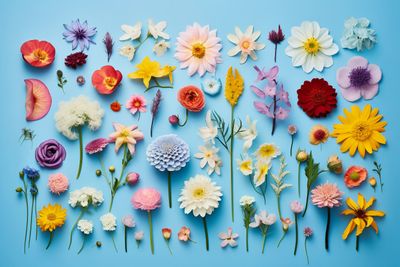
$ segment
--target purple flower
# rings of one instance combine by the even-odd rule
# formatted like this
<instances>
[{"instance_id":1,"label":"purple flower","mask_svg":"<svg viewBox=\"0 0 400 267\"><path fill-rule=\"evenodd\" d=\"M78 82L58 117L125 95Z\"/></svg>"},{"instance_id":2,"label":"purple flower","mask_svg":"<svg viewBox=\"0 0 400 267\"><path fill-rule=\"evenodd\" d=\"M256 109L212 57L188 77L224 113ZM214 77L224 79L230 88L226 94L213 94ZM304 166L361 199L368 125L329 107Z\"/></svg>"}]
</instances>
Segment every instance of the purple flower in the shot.
<instances>
[{"instance_id":1,"label":"purple flower","mask_svg":"<svg viewBox=\"0 0 400 267\"><path fill-rule=\"evenodd\" d=\"M378 65L372 64L368 64L368 60L361 56L357 56L349 59L347 66L338 69L337 71L336 78L341 90L343 97L348 101L352 102L357 100L362 97L368 100L373 98L378 93L379 85L382 75L381 71Z\"/></svg>"},{"instance_id":2,"label":"purple flower","mask_svg":"<svg viewBox=\"0 0 400 267\"><path fill-rule=\"evenodd\" d=\"M105 46L107 55L107 61L109 62L110 59L113 52L113 47L114 43L112 38L109 32L107 32L104 37L103 42Z\"/></svg>"},{"instance_id":3,"label":"purple flower","mask_svg":"<svg viewBox=\"0 0 400 267\"><path fill-rule=\"evenodd\" d=\"M86 153L90 154L94 154L102 151L107 147L110 142L110 140L105 138L98 138L88 143L85 148Z\"/></svg>"},{"instance_id":4,"label":"purple flower","mask_svg":"<svg viewBox=\"0 0 400 267\"><path fill-rule=\"evenodd\" d=\"M272 67L267 73L265 70L265 68L264 67L261 71L258 66L254 66L254 68L257 72L258 74L255 83L256 83L265 79L267 79L271 81L275 80L279 72L279 67L277 66Z\"/></svg>"},{"instance_id":5,"label":"purple flower","mask_svg":"<svg viewBox=\"0 0 400 267\"><path fill-rule=\"evenodd\" d=\"M81 51L84 51L85 49L89 49L90 43L96 44L92 40L93 36L97 33L96 27L89 27L86 20L82 23L81 24L78 18L76 21L72 21L70 25L65 24L63 25L66 30L63 34L64 38L67 42L72 42L72 49L75 50L79 44Z\"/></svg>"},{"instance_id":6,"label":"purple flower","mask_svg":"<svg viewBox=\"0 0 400 267\"><path fill-rule=\"evenodd\" d=\"M23 171L25 175L26 175L28 179L34 180L39 178L40 176L39 171L36 169L28 167L24 167L26 168L23 168Z\"/></svg>"},{"instance_id":7,"label":"purple flower","mask_svg":"<svg viewBox=\"0 0 400 267\"><path fill-rule=\"evenodd\" d=\"M49 168L54 169L59 168L62 164L66 157L66 151L65 149L60 143L53 139L50 139L43 142L36 148L35 152L35 156L36 160L41 167Z\"/></svg>"},{"instance_id":8,"label":"purple flower","mask_svg":"<svg viewBox=\"0 0 400 267\"><path fill-rule=\"evenodd\" d=\"M270 32L269 33L268 39L274 44L277 45L281 43L285 38L285 35L284 35L280 26L279 24L278 26L278 31L273 30Z\"/></svg>"},{"instance_id":9,"label":"purple flower","mask_svg":"<svg viewBox=\"0 0 400 267\"><path fill-rule=\"evenodd\" d=\"M307 238L311 236L312 236L313 232L313 230L309 227L305 227L304 230L304 236Z\"/></svg>"}]
</instances>

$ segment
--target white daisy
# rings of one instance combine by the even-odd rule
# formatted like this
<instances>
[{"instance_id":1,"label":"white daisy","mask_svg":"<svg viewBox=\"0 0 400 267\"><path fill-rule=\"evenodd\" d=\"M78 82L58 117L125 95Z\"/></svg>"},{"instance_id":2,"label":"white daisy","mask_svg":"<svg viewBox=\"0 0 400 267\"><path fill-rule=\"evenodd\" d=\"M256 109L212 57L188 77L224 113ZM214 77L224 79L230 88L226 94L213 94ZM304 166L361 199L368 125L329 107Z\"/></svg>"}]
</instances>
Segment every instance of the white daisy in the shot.
<instances>
[{"instance_id":1,"label":"white daisy","mask_svg":"<svg viewBox=\"0 0 400 267\"><path fill-rule=\"evenodd\" d=\"M221 79L211 78L204 80L204 81L201 85L203 91L207 94L212 96L217 94L219 93L222 86Z\"/></svg>"},{"instance_id":2,"label":"white daisy","mask_svg":"<svg viewBox=\"0 0 400 267\"><path fill-rule=\"evenodd\" d=\"M158 39L158 37L160 37L167 40L170 38L169 34L165 33L164 31L167 26L167 22L165 21L161 21L155 24L150 18L148 21L148 29L149 33L153 36L154 39Z\"/></svg>"},{"instance_id":3,"label":"white daisy","mask_svg":"<svg viewBox=\"0 0 400 267\"><path fill-rule=\"evenodd\" d=\"M158 56L163 56L165 53L170 47L170 43L165 41L166 40L160 40L155 44L153 48L153 52Z\"/></svg>"},{"instance_id":4,"label":"white daisy","mask_svg":"<svg viewBox=\"0 0 400 267\"><path fill-rule=\"evenodd\" d=\"M125 24L121 25L121 28L124 33L119 39L121 41L134 40L138 39L141 35L141 30L142 26L141 22L139 22L132 26Z\"/></svg>"},{"instance_id":5,"label":"white daisy","mask_svg":"<svg viewBox=\"0 0 400 267\"><path fill-rule=\"evenodd\" d=\"M255 204L255 198L252 196L247 195L243 195L240 199L240 205L243 206L248 206L253 204L254 202Z\"/></svg>"}]
</instances>

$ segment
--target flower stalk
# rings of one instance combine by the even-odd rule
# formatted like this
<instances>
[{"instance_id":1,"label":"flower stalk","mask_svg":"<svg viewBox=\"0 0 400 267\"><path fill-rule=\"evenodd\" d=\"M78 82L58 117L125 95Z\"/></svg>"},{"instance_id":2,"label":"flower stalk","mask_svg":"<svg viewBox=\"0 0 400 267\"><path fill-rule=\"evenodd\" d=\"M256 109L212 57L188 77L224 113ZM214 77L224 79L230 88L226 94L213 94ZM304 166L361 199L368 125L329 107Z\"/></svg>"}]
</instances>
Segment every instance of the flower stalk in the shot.
<instances>
[{"instance_id":1,"label":"flower stalk","mask_svg":"<svg viewBox=\"0 0 400 267\"><path fill-rule=\"evenodd\" d=\"M154 247L153 232L152 215L150 209L148 212L148 219L150 235L150 246L152 255L154 255Z\"/></svg>"},{"instance_id":2,"label":"flower stalk","mask_svg":"<svg viewBox=\"0 0 400 267\"><path fill-rule=\"evenodd\" d=\"M86 211L87 211L87 206L86 208L82 208L80 213L77 219L73 225L70 232L69 243L68 248L69 250L72 244L72 240L73 232L75 229L79 221L83 216Z\"/></svg>"},{"instance_id":3,"label":"flower stalk","mask_svg":"<svg viewBox=\"0 0 400 267\"><path fill-rule=\"evenodd\" d=\"M77 172L76 179L79 179L81 172L82 168L83 152L83 146L82 127L80 126L78 126L77 129L79 141L79 161L78 168Z\"/></svg>"},{"instance_id":4,"label":"flower stalk","mask_svg":"<svg viewBox=\"0 0 400 267\"><path fill-rule=\"evenodd\" d=\"M205 216L203 217L202 218L203 224L205 236L206 246L206 251L209 251L209 242L208 229L207 225L206 216Z\"/></svg>"},{"instance_id":5,"label":"flower stalk","mask_svg":"<svg viewBox=\"0 0 400 267\"><path fill-rule=\"evenodd\" d=\"M295 219L295 241L294 254L295 256L297 252L298 242L298 214L296 213L294 213Z\"/></svg>"}]
</instances>

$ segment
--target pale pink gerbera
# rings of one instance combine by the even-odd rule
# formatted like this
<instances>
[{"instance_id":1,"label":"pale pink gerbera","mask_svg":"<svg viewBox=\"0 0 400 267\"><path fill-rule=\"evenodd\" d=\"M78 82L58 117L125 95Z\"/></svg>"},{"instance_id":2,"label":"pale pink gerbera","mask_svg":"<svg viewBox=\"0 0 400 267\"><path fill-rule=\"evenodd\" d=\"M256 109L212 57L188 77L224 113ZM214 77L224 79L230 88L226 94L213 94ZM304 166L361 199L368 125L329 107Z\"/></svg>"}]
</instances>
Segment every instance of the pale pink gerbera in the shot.
<instances>
[{"instance_id":1,"label":"pale pink gerbera","mask_svg":"<svg viewBox=\"0 0 400 267\"><path fill-rule=\"evenodd\" d=\"M127 145L128 148L132 156L135 152L135 146L137 142L144 139L144 135L143 134L138 128L136 125L126 126L119 123L113 123L113 126L115 130L116 131L109 135L110 139L110 142L115 142L115 152L118 152L119 148L123 145Z\"/></svg>"},{"instance_id":2,"label":"pale pink gerbera","mask_svg":"<svg viewBox=\"0 0 400 267\"><path fill-rule=\"evenodd\" d=\"M311 195L312 203L320 208L328 207L329 208L338 207L342 204L341 203L343 192L340 191L336 184L327 183L320 185L319 185L311 191Z\"/></svg>"},{"instance_id":3,"label":"pale pink gerbera","mask_svg":"<svg viewBox=\"0 0 400 267\"><path fill-rule=\"evenodd\" d=\"M58 195L68 190L69 184L68 178L64 175L60 173L56 173L49 176L48 182L48 186L51 192Z\"/></svg>"},{"instance_id":4,"label":"pale pink gerbera","mask_svg":"<svg viewBox=\"0 0 400 267\"><path fill-rule=\"evenodd\" d=\"M125 105L128 110L134 115L138 112L145 112L146 110L146 100L143 96L139 95L132 95L128 100Z\"/></svg>"},{"instance_id":5,"label":"pale pink gerbera","mask_svg":"<svg viewBox=\"0 0 400 267\"><path fill-rule=\"evenodd\" d=\"M195 22L192 26L187 26L186 31L179 33L179 37L177 38L175 58L181 63L179 68L183 69L188 68L188 75L191 76L197 72L202 76L207 72L214 73L217 64L222 62L220 52L222 45L220 44L220 40L217 36L216 30L210 30L208 25L203 27L196 23Z\"/></svg>"}]
</instances>

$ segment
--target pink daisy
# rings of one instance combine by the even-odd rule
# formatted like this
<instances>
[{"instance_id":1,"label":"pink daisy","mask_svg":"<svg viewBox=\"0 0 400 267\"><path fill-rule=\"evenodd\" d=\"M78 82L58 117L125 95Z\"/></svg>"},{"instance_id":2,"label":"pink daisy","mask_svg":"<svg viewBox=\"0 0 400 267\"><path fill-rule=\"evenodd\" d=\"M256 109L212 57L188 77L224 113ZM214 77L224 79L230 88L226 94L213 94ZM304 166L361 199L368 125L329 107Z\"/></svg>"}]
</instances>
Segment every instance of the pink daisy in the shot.
<instances>
[{"instance_id":1,"label":"pink daisy","mask_svg":"<svg viewBox=\"0 0 400 267\"><path fill-rule=\"evenodd\" d=\"M146 111L146 100L143 96L139 95L132 95L128 100L125 105L128 110L134 115L138 112L142 112L141 113Z\"/></svg>"},{"instance_id":2,"label":"pink daisy","mask_svg":"<svg viewBox=\"0 0 400 267\"><path fill-rule=\"evenodd\" d=\"M220 51L223 47L220 43L220 38L217 37L217 30L210 30L208 25L203 27L196 23L195 22L192 26L187 26L186 31L179 33L179 37L177 38L175 58L180 62L180 68L183 69L187 68L189 77L193 75L197 72L201 77L207 72L214 73L217 64L222 62Z\"/></svg>"}]
</instances>

